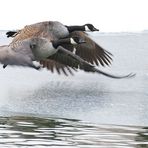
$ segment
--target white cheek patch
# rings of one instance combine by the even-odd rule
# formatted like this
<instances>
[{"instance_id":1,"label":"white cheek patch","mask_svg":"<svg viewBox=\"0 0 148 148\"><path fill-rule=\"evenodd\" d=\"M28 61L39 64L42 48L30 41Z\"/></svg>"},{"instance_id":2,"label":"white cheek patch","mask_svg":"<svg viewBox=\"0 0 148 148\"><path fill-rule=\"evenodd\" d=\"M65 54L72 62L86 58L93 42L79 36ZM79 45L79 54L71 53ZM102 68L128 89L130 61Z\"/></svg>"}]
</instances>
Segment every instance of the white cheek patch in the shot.
<instances>
[{"instance_id":1,"label":"white cheek patch","mask_svg":"<svg viewBox=\"0 0 148 148\"><path fill-rule=\"evenodd\" d=\"M76 54L76 48L73 48L73 53Z\"/></svg>"},{"instance_id":2,"label":"white cheek patch","mask_svg":"<svg viewBox=\"0 0 148 148\"><path fill-rule=\"evenodd\" d=\"M78 69L80 69L80 65L78 65Z\"/></svg>"},{"instance_id":3,"label":"white cheek patch","mask_svg":"<svg viewBox=\"0 0 148 148\"><path fill-rule=\"evenodd\" d=\"M92 31L87 27L89 26L85 26L85 31Z\"/></svg>"},{"instance_id":4,"label":"white cheek patch","mask_svg":"<svg viewBox=\"0 0 148 148\"><path fill-rule=\"evenodd\" d=\"M77 43L73 40L75 39L71 38L70 39L71 44L76 45Z\"/></svg>"}]
</instances>

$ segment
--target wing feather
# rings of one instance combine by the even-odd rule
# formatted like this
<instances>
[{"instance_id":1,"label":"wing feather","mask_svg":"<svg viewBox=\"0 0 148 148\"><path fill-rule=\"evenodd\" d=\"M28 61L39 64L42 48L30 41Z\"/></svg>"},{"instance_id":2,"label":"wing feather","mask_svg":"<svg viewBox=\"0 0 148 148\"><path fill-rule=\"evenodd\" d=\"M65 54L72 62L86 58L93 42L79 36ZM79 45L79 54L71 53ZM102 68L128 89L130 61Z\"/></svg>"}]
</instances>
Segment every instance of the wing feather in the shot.
<instances>
[{"instance_id":1,"label":"wing feather","mask_svg":"<svg viewBox=\"0 0 148 148\"><path fill-rule=\"evenodd\" d=\"M53 59L49 59L43 60L40 61L40 64L43 65L44 69L45 67L53 73L56 68L57 73L60 74L61 74L62 71L64 75L68 76L69 74L72 75L73 75L73 72L76 71L75 69L63 64L58 62L57 60L56 62L56 57L54 61L54 57Z\"/></svg>"},{"instance_id":2,"label":"wing feather","mask_svg":"<svg viewBox=\"0 0 148 148\"><path fill-rule=\"evenodd\" d=\"M103 48L94 41L89 37L88 36L87 34L81 31L75 31L70 34L70 37L77 36L82 38L87 42L83 44L78 44L76 47L76 52L75 54L79 56L88 62L92 64L100 65L104 66L106 65L110 65L112 60L112 54ZM69 49L69 47L65 46L63 46L64 48ZM70 50L71 52L71 49Z\"/></svg>"}]
</instances>

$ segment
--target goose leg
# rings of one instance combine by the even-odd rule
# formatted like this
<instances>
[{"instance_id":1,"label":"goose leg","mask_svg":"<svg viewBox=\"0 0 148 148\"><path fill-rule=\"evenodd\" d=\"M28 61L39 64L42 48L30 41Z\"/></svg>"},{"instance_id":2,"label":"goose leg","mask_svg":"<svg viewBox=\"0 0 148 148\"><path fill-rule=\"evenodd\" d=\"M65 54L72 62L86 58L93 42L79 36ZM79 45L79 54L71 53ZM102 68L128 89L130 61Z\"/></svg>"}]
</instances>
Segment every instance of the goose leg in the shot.
<instances>
[{"instance_id":1,"label":"goose leg","mask_svg":"<svg viewBox=\"0 0 148 148\"><path fill-rule=\"evenodd\" d=\"M38 70L42 67L40 66L36 66L36 65L32 63L31 62L28 66L37 70Z\"/></svg>"}]
</instances>

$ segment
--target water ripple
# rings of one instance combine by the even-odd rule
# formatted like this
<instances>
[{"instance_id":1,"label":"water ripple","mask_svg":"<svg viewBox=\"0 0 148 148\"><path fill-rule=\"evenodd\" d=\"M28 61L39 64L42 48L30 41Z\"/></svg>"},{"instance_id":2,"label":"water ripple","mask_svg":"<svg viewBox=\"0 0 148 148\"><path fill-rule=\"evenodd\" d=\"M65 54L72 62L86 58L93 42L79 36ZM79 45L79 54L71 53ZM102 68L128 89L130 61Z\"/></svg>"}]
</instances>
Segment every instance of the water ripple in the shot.
<instances>
[{"instance_id":1,"label":"water ripple","mask_svg":"<svg viewBox=\"0 0 148 148\"><path fill-rule=\"evenodd\" d=\"M148 146L148 127L128 126L106 125L96 125L83 122L76 120L63 119L55 118L41 118L33 117L17 116L12 117L3 118L5 117L0 118L0 147L31 147L29 146L38 147L45 147L49 146L56 147L69 147L75 148L73 147L97 148L101 147L110 148L114 147L121 148L129 147L130 148Z\"/></svg>"}]
</instances>

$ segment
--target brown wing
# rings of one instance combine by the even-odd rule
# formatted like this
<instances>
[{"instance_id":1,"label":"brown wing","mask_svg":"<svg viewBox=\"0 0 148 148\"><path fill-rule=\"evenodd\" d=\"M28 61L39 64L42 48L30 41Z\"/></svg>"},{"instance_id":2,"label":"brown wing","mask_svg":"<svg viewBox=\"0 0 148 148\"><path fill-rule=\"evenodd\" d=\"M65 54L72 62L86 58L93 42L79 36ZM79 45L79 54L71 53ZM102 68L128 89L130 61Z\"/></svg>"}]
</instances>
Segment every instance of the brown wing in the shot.
<instances>
[{"instance_id":1,"label":"brown wing","mask_svg":"<svg viewBox=\"0 0 148 148\"><path fill-rule=\"evenodd\" d=\"M69 68L74 70L76 71L78 69L84 69L82 70L87 71L87 68L89 68L93 66L91 65L86 62L81 58L79 56L75 55L71 52L64 48L60 47L59 48L58 52L53 55L49 57L48 58L48 59L41 62L39 63L43 64L43 67L47 67L47 69L51 70L52 72L54 68L55 68L59 74L60 69L67 68L69 71Z\"/></svg>"},{"instance_id":2,"label":"brown wing","mask_svg":"<svg viewBox=\"0 0 148 148\"><path fill-rule=\"evenodd\" d=\"M75 72L80 66L81 68L81 64L80 61L77 60L73 58L69 55L64 52L59 50L58 52L53 55L49 57L47 58L49 59L41 60L40 62L41 66L42 64L44 69L45 67L52 72L54 72L55 69L59 75L60 73L61 75L61 70L65 75L72 74L73 74L74 70Z\"/></svg>"},{"instance_id":3,"label":"brown wing","mask_svg":"<svg viewBox=\"0 0 148 148\"><path fill-rule=\"evenodd\" d=\"M70 75L73 75L73 72L77 70L76 69L68 66L69 65L64 65L64 64L57 62L60 60L56 61L56 57L55 59L53 58L50 59L42 60L41 59L40 64L43 65L43 68L46 68L52 72L52 73L56 70L57 73L59 74L64 73L67 77L70 73Z\"/></svg>"},{"instance_id":4,"label":"brown wing","mask_svg":"<svg viewBox=\"0 0 148 148\"><path fill-rule=\"evenodd\" d=\"M107 73L101 70L95 68L93 65L89 64L89 63L78 56L69 51L61 46L57 48L59 48L59 49L57 53L49 57L49 58L59 62L65 65L67 65L74 69L76 68L77 70L78 68L82 69L87 72L95 72L99 74L101 74L108 77L118 79L127 78L131 78L135 76L135 74L131 73L130 73L126 75L115 75Z\"/></svg>"},{"instance_id":5,"label":"brown wing","mask_svg":"<svg viewBox=\"0 0 148 148\"><path fill-rule=\"evenodd\" d=\"M38 23L34 24L25 26L25 27L17 32L16 36L15 36L10 44L12 46L16 46L14 45L18 43L16 42L19 42L25 39L35 37L41 37L48 38L50 42L51 39L52 41L52 34L51 36L48 30L48 22L40 22L42 23Z\"/></svg>"},{"instance_id":6,"label":"brown wing","mask_svg":"<svg viewBox=\"0 0 148 148\"><path fill-rule=\"evenodd\" d=\"M112 57L112 54L104 49L94 41L90 38L89 38L87 34L81 31L75 31L70 34L71 38L73 36L77 36L82 38L87 42L83 44L78 44L76 47L76 49L75 54L79 56L88 62L92 64L100 65L104 66L106 65L110 65L112 60L111 55ZM67 46L62 46L65 48L71 50L69 51L73 51L73 48L72 47L65 45Z\"/></svg>"}]
</instances>

